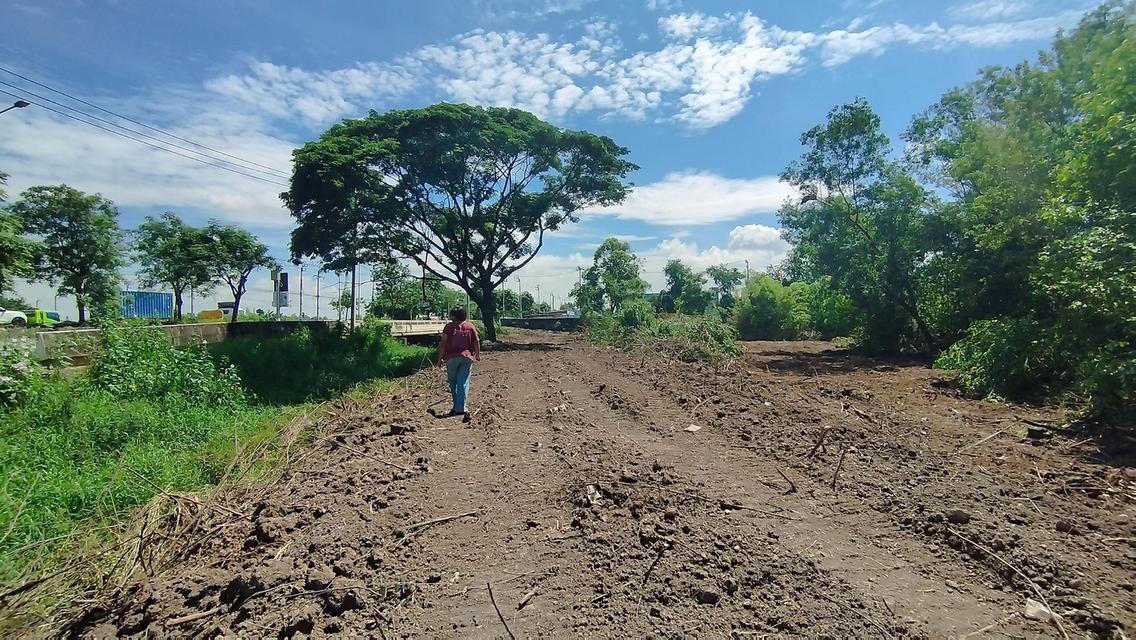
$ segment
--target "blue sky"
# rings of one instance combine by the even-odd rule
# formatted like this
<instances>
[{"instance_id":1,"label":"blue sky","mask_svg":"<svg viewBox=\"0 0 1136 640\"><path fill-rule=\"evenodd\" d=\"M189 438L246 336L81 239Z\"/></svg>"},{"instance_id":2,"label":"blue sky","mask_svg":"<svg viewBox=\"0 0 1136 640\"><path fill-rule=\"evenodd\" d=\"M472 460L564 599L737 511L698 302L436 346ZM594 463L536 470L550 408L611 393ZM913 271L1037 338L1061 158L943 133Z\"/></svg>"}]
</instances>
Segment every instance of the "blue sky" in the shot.
<instances>
[{"instance_id":1,"label":"blue sky","mask_svg":"<svg viewBox=\"0 0 1136 640\"><path fill-rule=\"evenodd\" d=\"M442 100L523 107L560 126L606 134L631 150L637 188L622 206L586 213L584 221L551 238L538 258L520 273L523 289L564 297L597 243L611 234L626 238L641 257L648 281L657 289L665 260L679 257L700 268L724 262L760 269L784 256L775 209L789 193L775 175L800 154L799 136L837 104L863 95L875 107L894 136L947 89L971 80L980 67L1032 59L1060 28L1073 26L1092 3L1050 0L958 0L951 2L883 0L821 0L742 2L719 0L487 0L402 3L345 1L316 10L313 3L239 0L157 3L142 1L9 0L0 5L0 67L137 120L266 167L288 172L291 151L340 119L375 110L421 106ZM0 115L0 168L10 174L9 196L30 185L61 183L100 193L119 204L123 227L133 227L146 215L172 209L193 223L216 218L252 229L285 260L291 220L278 201L280 174L258 173L265 183L127 141L35 106ZM92 113L90 109L0 70L0 89L42 103L28 91ZM268 276L257 274L250 305L268 306ZM24 283L19 291L48 306L49 287ZM305 274L306 294L316 284Z\"/></svg>"}]
</instances>

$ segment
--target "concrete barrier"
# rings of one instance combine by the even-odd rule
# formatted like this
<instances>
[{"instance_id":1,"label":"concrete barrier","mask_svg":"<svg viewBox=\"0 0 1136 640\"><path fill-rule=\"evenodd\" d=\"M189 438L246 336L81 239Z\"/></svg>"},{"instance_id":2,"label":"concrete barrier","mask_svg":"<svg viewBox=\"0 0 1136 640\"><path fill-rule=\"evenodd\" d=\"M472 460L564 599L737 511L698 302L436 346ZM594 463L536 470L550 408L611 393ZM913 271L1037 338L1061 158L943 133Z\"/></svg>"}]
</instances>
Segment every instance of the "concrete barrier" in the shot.
<instances>
[{"instance_id":1,"label":"concrete barrier","mask_svg":"<svg viewBox=\"0 0 1136 640\"><path fill-rule=\"evenodd\" d=\"M501 323L503 326L510 327L541 330L562 331L574 331L579 328L580 318L563 316L565 317L545 318L502 318Z\"/></svg>"},{"instance_id":2,"label":"concrete barrier","mask_svg":"<svg viewBox=\"0 0 1136 640\"><path fill-rule=\"evenodd\" d=\"M221 342L233 337L256 337L269 339L282 336L304 327L314 331L335 330L339 325L337 321L307 320L303 321L279 321L166 325L144 326L145 330L161 331L167 334L175 346L187 346L192 344ZM82 360L93 352L101 334L101 330L88 328L36 332L36 355L41 360ZM445 321L425 320L389 320L392 335L401 338L438 335L445 325Z\"/></svg>"}]
</instances>

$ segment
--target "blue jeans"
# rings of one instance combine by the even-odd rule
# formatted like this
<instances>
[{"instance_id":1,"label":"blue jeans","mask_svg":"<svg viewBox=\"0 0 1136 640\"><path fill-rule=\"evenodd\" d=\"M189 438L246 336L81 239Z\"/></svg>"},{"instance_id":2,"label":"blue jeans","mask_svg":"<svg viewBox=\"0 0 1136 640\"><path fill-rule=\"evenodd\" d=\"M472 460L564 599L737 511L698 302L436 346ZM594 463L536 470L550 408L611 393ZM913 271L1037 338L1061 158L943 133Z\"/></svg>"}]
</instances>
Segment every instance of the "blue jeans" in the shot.
<instances>
[{"instance_id":1,"label":"blue jeans","mask_svg":"<svg viewBox=\"0 0 1136 640\"><path fill-rule=\"evenodd\" d=\"M453 400L453 413L465 413L473 362L464 356L455 356L446 361L448 383Z\"/></svg>"}]
</instances>

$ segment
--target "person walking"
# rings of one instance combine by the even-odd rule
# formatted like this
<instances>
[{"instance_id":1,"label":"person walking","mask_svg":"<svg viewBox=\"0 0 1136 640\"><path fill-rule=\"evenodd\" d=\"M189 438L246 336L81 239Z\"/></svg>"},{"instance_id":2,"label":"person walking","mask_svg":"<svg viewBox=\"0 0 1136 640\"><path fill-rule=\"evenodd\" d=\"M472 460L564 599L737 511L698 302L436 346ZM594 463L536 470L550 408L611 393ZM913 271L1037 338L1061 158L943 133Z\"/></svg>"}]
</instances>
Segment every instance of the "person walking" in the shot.
<instances>
[{"instance_id":1,"label":"person walking","mask_svg":"<svg viewBox=\"0 0 1136 640\"><path fill-rule=\"evenodd\" d=\"M443 329L439 348L437 366L446 368L448 382L453 401L452 410L443 417L463 416L463 422L470 422L470 416L467 405L470 379L474 362L480 360L480 340L476 327L469 321L466 308L456 307L450 311L450 321Z\"/></svg>"}]
</instances>

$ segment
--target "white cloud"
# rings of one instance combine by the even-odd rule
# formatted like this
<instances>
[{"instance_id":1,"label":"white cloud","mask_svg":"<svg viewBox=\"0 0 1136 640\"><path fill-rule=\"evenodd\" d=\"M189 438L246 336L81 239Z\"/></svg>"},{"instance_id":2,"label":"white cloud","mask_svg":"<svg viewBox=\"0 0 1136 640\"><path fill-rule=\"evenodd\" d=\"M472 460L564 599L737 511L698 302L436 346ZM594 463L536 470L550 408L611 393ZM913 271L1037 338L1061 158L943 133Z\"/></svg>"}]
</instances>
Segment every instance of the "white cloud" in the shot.
<instances>
[{"instance_id":1,"label":"white cloud","mask_svg":"<svg viewBox=\"0 0 1136 640\"><path fill-rule=\"evenodd\" d=\"M645 7L651 11L667 11L680 9L682 6L682 0L646 0Z\"/></svg>"},{"instance_id":2,"label":"white cloud","mask_svg":"<svg viewBox=\"0 0 1136 640\"><path fill-rule=\"evenodd\" d=\"M991 47L1023 42L1039 40L1053 36L1058 29L1074 24L1082 16L1082 11L1067 11L1051 16L1023 20L997 22L974 25L953 25L944 27L936 23L917 26L910 26L902 23L886 26L877 26L859 31L851 30L836 30L820 36L822 64L827 67L840 66L861 55L879 56L894 44L905 44L933 50L946 50L963 46L978 47Z\"/></svg>"},{"instance_id":3,"label":"white cloud","mask_svg":"<svg viewBox=\"0 0 1136 640\"><path fill-rule=\"evenodd\" d=\"M953 7L948 10L949 15L957 19L982 21L1014 17L1022 14L1029 10L1031 5L1024 0L978 0Z\"/></svg>"},{"instance_id":4,"label":"white cloud","mask_svg":"<svg viewBox=\"0 0 1136 640\"><path fill-rule=\"evenodd\" d=\"M555 38L547 33L475 30L442 43L425 46L392 60L361 63L345 69L314 71L285 67L268 62L254 62L245 74L232 74L210 80L206 86L219 95L244 102L266 116L283 119L298 117L314 126L412 96L525 108L543 117L560 118L571 112L589 112L635 120L675 120L695 129L713 127L738 115L751 98L753 85L770 78L802 71L815 55L827 67L839 66L860 55L879 55L898 44L938 50L961 46L995 46L1050 37L1059 28L1076 22L1079 10L1031 19L977 24L865 25L865 16L852 21L846 29L812 32L788 30L766 23L750 13L707 14L700 12L673 13L657 20L664 42L660 48L627 52L612 25L600 18L573 24L580 33L575 39ZM988 7L987 18L1008 18L1015 14L1018 0L982 0ZM587 2L563 0L538 4L539 12L575 11ZM657 2L647 5L653 10L674 8L672 3Z\"/></svg>"},{"instance_id":5,"label":"white cloud","mask_svg":"<svg viewBox=\"0 0 1136 640\"><path fill-rule=\"evenodd\" d=\"M270 182L253 179L143 146L137 142L58 117L34 107L22 110L18 118L6 118L4 145L0 156L11 175L8 190L12 197L31 185L66 183L86 192L100 192L118 205L153 209L155 214L168 207L183 213L190 209L204 217L216 217L253 228L282 228L292 224L278 197L287 178L247 171ZM220 149L238 150L241 157L266 166L288 171L293 143L262 131L246 118L207 109L196 116L168 129L174 134Z\"/></svg>"},{"instance_id":6,"label":"white cloud","mask_svg":"<svg viewBox=\"0 0 1136 640\"><path fill-rule=\"evenodd\" d=\"M733 179L706 172L676 172L668 175L658 182L636 187L621 205L591 209L583 213L589 216L609 215L624 219L631 219L662 225L699 225L732 220L756 213L768 213L776 211L787 197L792 194L792 188L772 176L744 179Z\"/></svg>"}]
</instances>

